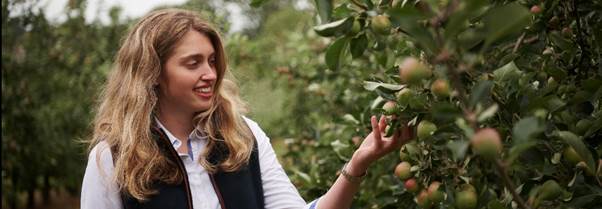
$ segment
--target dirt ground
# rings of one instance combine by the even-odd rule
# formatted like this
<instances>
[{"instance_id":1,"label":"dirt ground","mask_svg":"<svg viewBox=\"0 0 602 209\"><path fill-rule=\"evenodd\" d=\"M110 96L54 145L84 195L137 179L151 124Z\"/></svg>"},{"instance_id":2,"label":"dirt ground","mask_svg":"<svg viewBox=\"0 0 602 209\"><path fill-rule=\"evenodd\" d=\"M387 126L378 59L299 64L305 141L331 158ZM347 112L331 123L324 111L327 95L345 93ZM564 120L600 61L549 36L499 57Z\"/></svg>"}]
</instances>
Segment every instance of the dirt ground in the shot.
<instances>
[{"instance_id":1,"label":"dirt ground","mask_svg":"<svg viewBox=\"0 0 602 209\"><path fill-rule=\"evenodd\" d=\"M27 208L28 209L80 209L79 196L71 195L64 191L51 191L50 196L50 200L47 204L42 202L42 196L40 192L35 192L35 203L33 208ZM10 209L6 203L3 198L2 204L2 208ZM18 205L17 209L22 209L26 208L24 205ZM20 200L24 200L26 196L24 194L22 199Z\"/></svg>"}]
</instances>

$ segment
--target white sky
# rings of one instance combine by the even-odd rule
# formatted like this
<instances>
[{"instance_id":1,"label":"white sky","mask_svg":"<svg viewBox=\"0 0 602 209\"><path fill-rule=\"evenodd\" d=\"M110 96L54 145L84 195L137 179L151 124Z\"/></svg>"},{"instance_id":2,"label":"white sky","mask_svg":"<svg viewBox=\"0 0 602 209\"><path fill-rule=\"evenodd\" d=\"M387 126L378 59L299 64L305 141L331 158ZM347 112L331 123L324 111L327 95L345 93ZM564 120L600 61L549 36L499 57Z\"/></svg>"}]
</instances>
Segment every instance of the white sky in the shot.
<instances>
[{"instance_id":1,"label":"white sky","mask_svg":"<svg viewBox=\"0 0 602 209\"><path fill-rule=\"evenodd\" d=\"M110 20L108 13L110 8L117 5L121 6L122 10L122 15L121 19L130 19L140 17L147 13L157 6L174 5L179 5L184 3L188 0L86 0L87 5L85 13L86 21L89 22L98 19L103 23L108 23ZM68 0L43 0L40 6L43 7L47 17L50 21L57 22L61 22L66 19L65 8ZM241 14L241 9L235 4L229 3L224 6L232 15L231 24L231 32L241 31L247 22L245 17Z\"/></svg>"},{"instance_id":2,"label":"white sky","mask_svg":"<svg viewBox=\"0 0 602 209\"><path fill-rule=\"evenodd\" d=\"M122 19L140 17L147 13L157 6L170 5L180 5L188 0L86 0L87 5L85 13L86 21L91 22L96 19L98 19L104 23L108 23L110 20L108 12L111 7L117 5L121 6L122 10ZM43 7L48 19L53 22L61 22L66 19L65 8L68 0L42 0L40 6ZM236 3L226 3L223 7L231 13L231 28L230 32L236 32L242 30L245 25L249 25L249 20L241 13L241 9ZM307 8L312 6L308 0L299 0L294 7L301 9Z\"/></svg>"}]
</instances>

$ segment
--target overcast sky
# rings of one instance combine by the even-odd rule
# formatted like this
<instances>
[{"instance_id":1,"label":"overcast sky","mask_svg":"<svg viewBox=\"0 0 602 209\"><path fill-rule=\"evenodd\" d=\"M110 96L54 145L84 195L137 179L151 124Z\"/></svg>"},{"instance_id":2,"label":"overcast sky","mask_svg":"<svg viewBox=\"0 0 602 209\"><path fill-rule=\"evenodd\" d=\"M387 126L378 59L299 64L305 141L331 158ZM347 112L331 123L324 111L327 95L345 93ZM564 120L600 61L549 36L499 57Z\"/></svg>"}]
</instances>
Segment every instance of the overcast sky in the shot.
<instances>
[{"instance_id":1,"label":"overcast sky","mask_svg":"<svg viewBox=\"0 0 602 209\"><path fill-rule=\"evenodd\" d=\"M140 17L147 13L157 6L170 5L177 5L185 3L188 0L86 0L87 5L85 15L87 22L91 22L97 19L104 23L108 23L110 20L108 13L109 9L113 6L119 5L122 9L122 19L128 19ZM43 7L49 20L55 22L61 22L66 19L65 8L68 0L42 0L39 6ZM231 27L229 32L234 32L241 31L245 25L248 25L249 20L242 15L241 8L235 3L224 3L224 7L231 15L230 17ZM312 7L308 0L298 0L294 7L301 9Z\"/></svg>"},{"instance_id":2,"label":"overcast sky","mask_svg":"<svg viewBox=\"0 0 602 209\"><path fill-rule=\"evenodd\" d=\"M157 6L172 5L177 5L185 3L188 0L87 0L87 5L85 13L86 21L91 22L96 19L98 19L104 23L108 23L110 20L108 13L109 9L113 6L119 5L122 9L122 19L128 18L128 19L140 17L147 13ZM48 19L55 22L61 22L66 19L65 8L68 0L43 0L40 4L44 9ZM241 13L241 9L234 3L226 3L223 7L231 13L231 32L234 32L242 30L244 25L247 23L244 17Z\"/></svg>"}]
</instances>

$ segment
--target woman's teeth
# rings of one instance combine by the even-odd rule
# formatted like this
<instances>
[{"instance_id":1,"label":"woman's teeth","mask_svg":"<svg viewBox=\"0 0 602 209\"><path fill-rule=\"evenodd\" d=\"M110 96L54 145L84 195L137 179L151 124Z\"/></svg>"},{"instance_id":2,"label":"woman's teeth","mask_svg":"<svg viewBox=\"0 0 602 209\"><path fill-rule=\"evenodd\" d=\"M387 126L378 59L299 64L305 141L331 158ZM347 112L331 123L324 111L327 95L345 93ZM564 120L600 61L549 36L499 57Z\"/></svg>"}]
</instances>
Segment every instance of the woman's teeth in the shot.
<instances>
[{"instance_id":1,"label":"woman's teeth","mask_svg":"<svg viewBox=\"0 0 602 209\"><path fill-rule=\"evenodd\" d=\"M209 87L205 87L203 88L199 88L196 90L202 93L207 93L211 92L211 88Z\"/></svg>"}]
</instances>

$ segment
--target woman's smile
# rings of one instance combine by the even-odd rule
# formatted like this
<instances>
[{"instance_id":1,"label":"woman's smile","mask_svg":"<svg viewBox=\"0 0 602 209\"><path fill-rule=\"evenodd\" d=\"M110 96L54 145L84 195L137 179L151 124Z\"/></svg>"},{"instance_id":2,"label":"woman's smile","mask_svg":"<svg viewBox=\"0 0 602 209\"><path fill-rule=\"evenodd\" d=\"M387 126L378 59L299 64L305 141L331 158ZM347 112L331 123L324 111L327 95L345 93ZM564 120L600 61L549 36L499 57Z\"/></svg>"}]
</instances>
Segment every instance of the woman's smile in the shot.
<instances>
[{"instance_id":1,"label":"woman's smile","mask_svg":"<svg viewBox=\"0 0 602 209\"><path fill-rule=\"evenodd\" d=\"M206 85L205 86L197 87L194 90L195 94L196 94L201 97L205 99L209 99L211 98L213 94L212 89L213 89L212 86Z\"/></svg>"}]
</instances>

